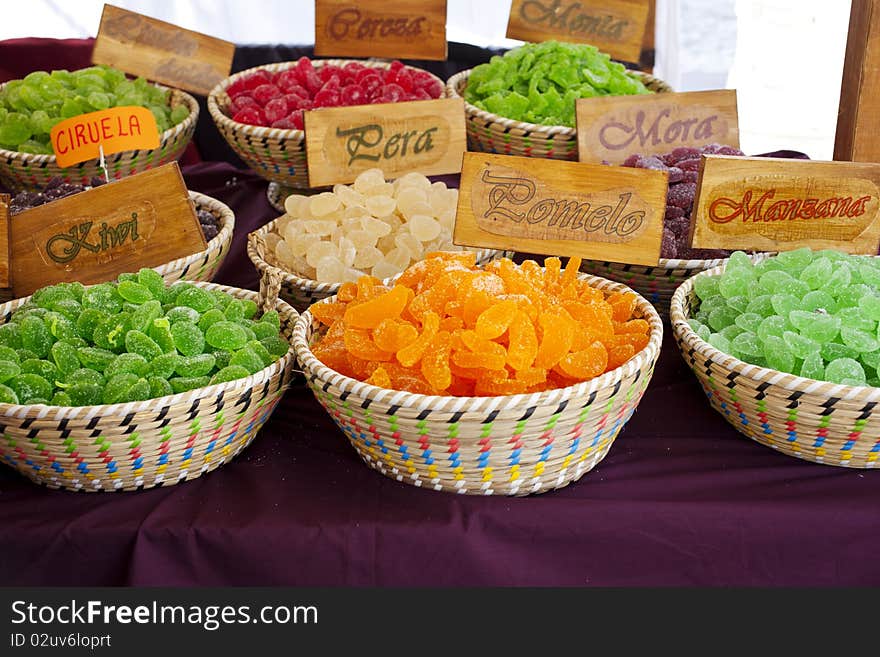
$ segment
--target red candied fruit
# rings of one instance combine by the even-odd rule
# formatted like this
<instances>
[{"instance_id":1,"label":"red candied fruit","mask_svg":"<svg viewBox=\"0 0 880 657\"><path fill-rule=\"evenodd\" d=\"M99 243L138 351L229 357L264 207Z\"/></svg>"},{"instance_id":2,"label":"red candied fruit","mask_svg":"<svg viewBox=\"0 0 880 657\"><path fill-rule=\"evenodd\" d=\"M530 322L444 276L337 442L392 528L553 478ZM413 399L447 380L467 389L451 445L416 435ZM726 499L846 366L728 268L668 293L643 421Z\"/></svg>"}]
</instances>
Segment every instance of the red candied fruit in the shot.
<instances>
[{"instance_id":1,"label":"red candied fruit","mask_svg":"<svg viewBox=\"0 0 880 657\"><path fill-rule=\"evenodd\" d=\"M269 123L273 123L287 117L294 108L288 106L288 104L284 97L280 97L268 101L263 109L266 119Z\"/></svg>"},{"instance_id":2,"label":"red candied fruit","mask_svg":"<svg viewBox=\"0 0 880 657\"><path fill-rule=\"evenodd\" d=\"M226 90L230 98L230 113L235 120L256 125L267 125L286 130L292 125L302 130L302 111L318 108L433 99L442 97L443 85L427 72L407 68L396 59L387 69L371 68L357 62L349 62L343 66L327 65L316 68L308 58L302 57L290 68L277 73L261 70L237 81Z\"/></svg>"},{"instance_id":3,"label":"red candied fruit","mask_svg":"<svg viewBox=\"0 0 880 657\"><path fill-rule=\"evenodd\" d=\"M282 129L289 130L298 129L290 117L285 117L280 119L273 122L270 127L278 129Z\"/></svg>"},{"instance_id":4,"label":"red candied fruit","mask_svg":"<svg viewBox=\"0 0 880 657\"><path fill-rule=\"evenodd\" d=\"M280 98L283 94L279 88L273 84L262 84L253 90L253 99L262 106L264 106L270 101L276 98Z\"/></svg>"},{"instance_id":5,"label":"red candied fruit","mask_svg":"<svg viewBox=\"0 0 880 657\"><path fill-rule=\"evenodd\" d=\"M263 112L257 106L249 106L239 111L232 117L234 121L252 125L267 125Z\"/></svg>"},{"instance_id":6,"label":"red candied fruit","mask_svg":"<svg viewBox=\"0 0 880 657\"><path fill-rule=\"evenodd\" d=\"M237 96L231 101L230 106L231 110L234 114L249 106L259 109L259 105L251 96L247 91Z\"/></svg>"}]
</instances>

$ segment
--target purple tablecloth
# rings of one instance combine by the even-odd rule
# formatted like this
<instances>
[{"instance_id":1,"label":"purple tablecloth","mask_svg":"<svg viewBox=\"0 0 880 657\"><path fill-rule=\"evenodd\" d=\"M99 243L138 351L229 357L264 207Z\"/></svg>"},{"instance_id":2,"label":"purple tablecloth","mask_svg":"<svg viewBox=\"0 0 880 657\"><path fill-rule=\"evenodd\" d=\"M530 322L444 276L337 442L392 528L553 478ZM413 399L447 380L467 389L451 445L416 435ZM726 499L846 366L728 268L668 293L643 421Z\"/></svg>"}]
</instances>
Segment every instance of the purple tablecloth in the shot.
<instances>
[{"instance_id":1,"label":"purple tablecloth","mask_svg":"<svg viewBox=\"0 0 880 657\"><path fill-rule=\"evenodd\" d=\"M40 488L6 467L0 468L0 584L65 585L489 585L879 585L880 577L880 472L841 469L798 461L745 439L713 412L667 336L655 375L639 408L598 467L568 488L530 498L485 498L436 493L392 481L366 467L302 384L290 390L247 452L216 471L185 484L133 493L71 493ZM234 248L219 275L220 282L255 288L257 277L244 249L246 234L277 215L265 199L266 184L252 174L219 164L199 164L184 170L190 187L231 204L237 215Z\"/></svg>"}]
</instances>

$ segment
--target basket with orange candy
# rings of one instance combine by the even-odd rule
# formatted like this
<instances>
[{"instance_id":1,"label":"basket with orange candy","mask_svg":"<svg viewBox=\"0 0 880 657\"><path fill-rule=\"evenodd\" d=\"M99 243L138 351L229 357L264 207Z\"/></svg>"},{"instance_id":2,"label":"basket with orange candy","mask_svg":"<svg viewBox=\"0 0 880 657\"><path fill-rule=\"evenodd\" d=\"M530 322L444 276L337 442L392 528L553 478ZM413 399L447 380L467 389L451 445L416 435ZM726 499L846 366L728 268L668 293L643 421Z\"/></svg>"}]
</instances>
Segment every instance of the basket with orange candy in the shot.
<instances>
[{"instance_id":1,"label":"basket with orange candy","mask_svg":"<svg viewBox=\"0 0 880 657\"><path fill-rule=\"evenodd\" d=\"M433 253L403 272L391 288L368 276L341 286L337 295L312 305L299 319L293 335L294 347L313 393L367 463L384 474L415 485L463 493L524 495L560 487L581 477L601 460L637 405L651 377L662 337L662 322L650 303L623 285L578 273L580 260L572 257L563 271L559 258L547 258L543 268L529 259L519 266L505 258L477 267L473 252Z\"/></svg>"}]
</instances>

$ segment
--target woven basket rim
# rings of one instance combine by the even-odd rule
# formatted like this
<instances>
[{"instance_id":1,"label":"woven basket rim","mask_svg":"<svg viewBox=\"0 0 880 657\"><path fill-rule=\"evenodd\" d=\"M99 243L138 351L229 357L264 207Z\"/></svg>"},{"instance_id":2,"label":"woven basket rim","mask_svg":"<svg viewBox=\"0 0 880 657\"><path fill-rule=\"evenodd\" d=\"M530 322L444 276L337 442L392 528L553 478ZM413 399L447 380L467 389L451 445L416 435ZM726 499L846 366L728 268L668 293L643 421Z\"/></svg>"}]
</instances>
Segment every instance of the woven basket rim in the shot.
<instances>
[{"instance_id":1,"label":"woven basket rim","mask_svg":"<svg viewBox=\"0 0 880 657\"><path fill-rule=\"evenodd\" d=\"M188 106L190 113L183 121L160 134L160 145L172 140L195 124L199 114L199 106L197 101L193 96L182 90L158 84L150 83L159 88L172 92L169 100L173 101L175 97L179 97ZM24 165L32 165L36 166L50 164L57 166L57 157L53 154L32 154L0 148L0 158L10 161L15 160L19 161ZM71 169L84 164L93 163L99 163L98 158L65 168ZM1 91L9 82L0 83ZM139 149L151 152L158 149Z\"/></svg>"},{"instance_id":2,"label":"woven basket rim","mask_svg":"<svg viewBox=\"0 0 880 657\"><path fill-rule=\"evenodd\" d=\"M465 108L467 114L478 118L483 121L500 124L508 128L517 129L527 132L536 132L548 135L560 136L572 140L576 139L577 131L576 127L554 125L536 124L507 118L481 109L464 100ZM459 72L450 77L446 84L447 93L450 98L464 98L463 92L459 90L465 85L473 69L471 68ZM655 80L669 86L666 82L652 75L639 71L628 69L629 73L641 79L645 83Z\"/></svg>"},{"instance_id":3,"label":"woven basket rim","mask_svg":"<svg viewBox=\"0 0 880 657\"><path fill-rule=\"evenodd\" d=\"M636 295L638 308L651 327L649 344L622 365L593 379L570 386L542 392L508 395L476 397L441 395L428 395L379 387L344 375L326 366L314 356L306 339L306 334L312 323L312 317L309 311L301 313L294 327L292 342L298 360L307 378L314 377L328 385L332 379L334 386L342 393L354 394L358 397L377 401L390 397L388 403L399 408L414 408L420 411L430 409L457 412L506 410L526 403L529 407L562 403L572 398L583 397L605 387L616 385L625 379L650 366L658 358L663 336L663 323L656 309L641 295L627 286L604 278L579 272L578 277L605 292L626 291ZM334 295L317 303L330 303L336 300Z\"/></svg>"},{"instance_id":4,"label":"woven basket rim","mask_svg":"<svg viewBox=\"0 0 880 657\"><path fill-rule=\"evenodd\" d=\"M300 141L304 139L305 131L297 129L284 129L259 126L255 126L235 121L221 110L219 100L229 86L239 79L260 70L266 70L276 72L294 67L298 61L287 61L255 66L236 73L222 80L212 89L207 98L208 111L216 123L230 130L237 131L254 138L260 139L266 137L273 139L283 138ZM343 66L348 63L354 62L372 68L386 69L390 67L391 62L364 60L331 58L333 59L311 59L313 66L317 68L327 65L334 65ZM445 86L443 80L427 70L404 64L404 68L427 73Z\"/></svg>"},{"instance_id":5,"label":"woven basket rim","mask_svg":"<svg viewBox=\"0 0 880 657\"><path fill-rule=\"evenodd\" d=\"M83 415L87 419L96 416L124 416L156 406L163 405L172 406L185 401L189 403L198 398L214 397L230 389L247 388L254 388L268 380L275 374L285 368L287 362L294 355L292 343L287 353L262 370L243 378L211 385L171 395L141 401L85 406L57 406L42 404L33 405L0 403L0 417L25 417L30 409L39 409L36 414L36 420L52 416L59 418L75 418ZM210 290L220 290L232 294L238 298L247 298L259 302L259 294L251 290L207 282L184 281L193 285ZM275 309L290 315L294 326L299 317L299 313L280 297L275 300ZM0 305L0 315L13 311L32 297L28 296L13 300Z\"/></svg>"},{"instance_id":6,"label":"woven basket rim","mask_svg":"<svg viewBox=\"0 0 880 657\"><path fill-rule=\"evenodd\" d=\"M215 210L219 213L220 229L215 237L208 241L205 249L155 267L156 271L161 274L168 270L180 269L188 263L199 259L210 253L219 249L225 244L231 241L235 225L235 215L230 207L217 199L195 191L189 190L190 199L199 205L210 210Z\"/></svg>"},{"instance_id":7,"label":"woven basket rim","mask_svg":"<svg viewBox=\"0 0 880 657\"><path fill-rule=\"evenodd\" d=\"M725 369L750 380L784 388L793 392L839 398L843 400L856 400L869 402L880 401L880 389L869 386L853 386L811 379L745 362L717 349L702 339L689 325L684 310L684 302L692 290L696 279L703 276L712 276L720 274L725 270L723 265L699 273L683 282L675 291L670 302L670 321L673 333L682 345L687 344L702 356L721 365Z\"/></svg>"},{"instance_id":8,"label":"woven basket rim","mask_svg":"<svg viewBox=\"0 0 880 657\"><path fill-rule=\"evenodd\" d=\"M709 269L724 265L730 256L712 259L686 259L688 260L660 258L657 265L654 266L593 260L593 262L599 262L606 264L629 267L631 269L641 267L645 269L661 269L674 270L683 269L687 270L694 269ZM756 262L760 261L775 254L774 252L756 252L748 256Z\"/></svg>"},{"instance_id":9,"label":"woven basket rim","mask_svg":"<svg viewBox=\"0 0 880 657\"><path fill-rule=\"evenodd\" d=\"M276 266L259 256L256 247L256 235L261 237L270 233L278 220L286 215L281 215L258 229L248 234L247 243L247 253L254 265L260 273L275 272L283 282L290 284L307 291L334 293L343 283L321 283L312 279L305 278ZM482 249L475 252L478 262L500 252L500 250L490 249ZM382 285L388 285L398 278L400 273L382 280Z\"/></svg>"}]
</instances>

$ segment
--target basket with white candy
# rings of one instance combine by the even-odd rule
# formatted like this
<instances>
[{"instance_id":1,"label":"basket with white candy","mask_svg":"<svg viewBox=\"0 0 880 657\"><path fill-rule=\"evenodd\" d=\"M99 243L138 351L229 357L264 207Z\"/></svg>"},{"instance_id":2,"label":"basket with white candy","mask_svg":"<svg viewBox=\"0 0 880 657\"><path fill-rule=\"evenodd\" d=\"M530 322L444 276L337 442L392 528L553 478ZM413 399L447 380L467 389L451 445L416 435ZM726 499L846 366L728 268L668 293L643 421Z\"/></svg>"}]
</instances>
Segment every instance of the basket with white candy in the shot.
<instances>
[{"instance_id":1,"label":"basket with white candy","mask_svg":"<svg viewBox=\"0 0 880 657\"><path fill-rule=\"evenodd\" d=\"M452 231L459 192L417 173L409 173L392 182L386 181L380 169L370 169L360 174L352 185L335 185L332 191L311 196L291 195L285 201L286 214L279 218L266 238L269 253L274 255L275 265L300 276L323 283L355 282L360 276L371 275L381 280L394 276L433 251L462 250L452 243Z\"/></svg>"}]
</instances>

